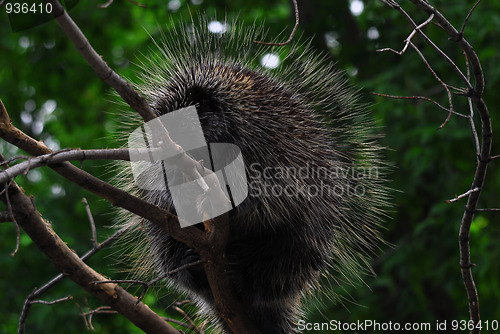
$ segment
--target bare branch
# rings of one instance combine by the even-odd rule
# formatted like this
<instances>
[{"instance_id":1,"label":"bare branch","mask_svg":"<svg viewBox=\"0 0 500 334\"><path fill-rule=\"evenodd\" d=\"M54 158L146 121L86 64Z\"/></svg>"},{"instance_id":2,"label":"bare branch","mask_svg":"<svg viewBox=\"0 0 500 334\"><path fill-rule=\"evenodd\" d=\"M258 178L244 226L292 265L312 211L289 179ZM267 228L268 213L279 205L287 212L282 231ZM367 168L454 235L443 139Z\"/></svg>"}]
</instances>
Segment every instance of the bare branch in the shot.
<instances>
[{"instance_id":1,"label":"bare branch","mask_svg":"<svg viewBox=\"0 0 500 334\"><path fill-rule=\"evenodd\" d=\"M476 188L471 189L464 193L460 195L456 196L453 199L449 200L444 201L449 204L450 203L456 202L461 199L468 196L473 193L476 192L478 192L480 189L476 187Z\"/></svg>"},{"instance_id":2,"label":"bare branch","mask_svg":"<svg viewBox=\"0 0 500 334\"><path fill-rule=\"evenodd\" d=\"M431 22L434 16L434 15L431 14L428 19L414 29L410 34L405 40L405 44L402 50L400 51L399 52L391 48L385 48L376 50L376 52L380 52L389 51L393 52L399 55L402 55L407 49L407 48L411 42L412 37L416 34L417 31L424 27L429 23Z\"/></svg>"},{"instance_id":3,"label":"bare branch","mask_svg":"<svg viewBox=\"0 0 500 334\"><path fill-rule=\"evenodd\" d=\"M140 296L138 297L138 301L142 300L150 287L159 281L174 274L178 272L197 265L203 264L206 261L202 260L199 260L194 262L186 264L175 269L171 271L167 272L148 282L143 281L139 280L109 280L90 282L94 284L117 283L122 284L122 283L139 284L143 286L143 290Z\"/></svg>"},{"instance_id":4,"label":"bare branch","mask_svg":"<svg viewBox=\"0 0 500 334\"><path fill-rule=\"evenodd\" d=\"M18 328L18 334L24 334L24 326L32 304L31 301L38 298L57 284L67 276L59 274L39 289L34 289L33 291L26 299L20 314ZM116 232L101 243L89 251L80 258L82 261L86 261L99 251L104 248L109 246L120 237L123 233L129 229L129 227L124 227Z\"/></svg>"},{"instance_id":5,"label":"bare branch","mask_svg":"<svg viewBox=\"0 0 500 334\"><path fill-rule=\"evenodd\" d=\"M455 114L455 115L466 118L470 118L470 116L451 110L443 106L437 102L427 97L423 96L397 96L391 95L372 92L371 94L374 95L388 98L397 99L408 99L423 100L428 101L434 104L440 108L441 109L449 113Z\"/></svg>"},{"instance_id":6,"label":"bare branch","mask_svg":"<svg viewBox=\"0 0 500 334\"><path fill-rule=\"evenodd\" d=\"M473 136L473 140L475 145L476 151L476 155L479 156L480 154L480 144L479 139L474 120L474 109L472 101L468 93L463 95L467 97L469 108L469 113L470 117L469 118L471 129ZM471 81L470 80L471 76L470 70L470 67L468 59L467 54L462 50L464 57L466 67L467 75L467 80Z\"/></svg>"},{"instance_id":7,"label":"bare branch","mask_svg":"<svg viewBox=\"0 0 500 334\"><path fill-rule=\"evenodd\" d=\"M197 327L195 323L191 318L181 307L182 306L186 304L186 301L184 301L180 303L175 303L173 307L174 309L175 310L183 316L183 319L185 319L189 322L190 326L194 328L194 330L198 333L200 332Z\"/></svg>"},{"instance_id":8,"label":"bare branch","mask_svg":"<svg viewBox=\"0 0 500 334\"><path fill-rule=\"evenodd\" d=\"M479 156L481 148L480 149L480 144L478 135L474 121L474 109L471 98L467 98L469 107L470 115L469 119L470 123L470 125L476 150L476 155Z\"/></svg>"},{"instance_id":9,"label":"bare branch","mask_svg":"<svg viewBox=\"0 0 500 334\"><path fill-rule=\"evenodd\" d=\"M113 2L114 4L114 0L108 0L107 2L103 4L99 4L98 7L103 9L109 7ZM126 0L129 2L135 5L143 8L147 8L148 6L145 4L143 4L133 0Z\"/></svg>"},{"instance_id":10,"label":"bare branch","mask_svg":"<svg viewBox=\"0 0 500 334\"><path fill-rule=\"evenodd\" d=\"M87 312L81 313L81 315L84 319L88 329L95 331L95 330L92 324L92 319L94 314L117 314L118 312L110 307L108 306L101 306L93 310Z\"/></svg>"},{"instance_id":11,"label":"bare branch","mask_svg":"<svg viewBox=\"0 0 500 334\"><path fill-rule=\"evenodd\" d=\"M12 221L16 229L16 245L14 251L9 255L14 256L16 256L15 255L19 249L20 245L20 231L18 223L14 215L8 189L12 182L13 181L9 182L4 181L4 188L2 192L3 195L5 195L5 202L7 207L7 211L10 217L11 223ZM0 160L3 161L4 157L0 154Z\"/></svg>"},{"instance_id":12,"label":"bare branch","mask_svg":"<svg viewBox=\"0 0 500 334\"><path fill-rule=\"evenodd\" d=\"M6 166L6 165L10 164L15 161L20 160L27 160L31 158L30 156L21 155L17 155L7 160L0 162L0 166L4 167L5 165L7 169L10 166Z\"/></svg>"},{"instance_id":13,"label":"bare branch","mask_svg":"<svg viewBox=\"0 0 500 334\"><path fill-rule=\"evenodd\" d=\"M476 80L474 89L477 94L482 95L484 88L484 77L480 63L477 55L470 44L463 38L463 35L458 32L445 17L425 0L409 0L428 14L435 14L435 20L437 24L443 28L446 33L450 36L451 40L458 43L458 44L467 55L472 65L474 72L474 76ZM467 79L451 60L448 61L449 57L440 50L438 52L447 62L451 62L453 68L459 75L470 90L472 87ZM436 49L438 46L434 47L434 43L430 44L432 41L427 42Z\"/></svg>"},{"instance_id":14,"label":"bare branch","mask_svg":"<svg viewBox=\"0 0 500 334\"><path fill-rule=\"evenodd\" d=\"M476 52L463 36L464 29L479 1L473 7L466 18L459 33L448 20L426 0L409 0L428 15L434 15L433 21L461 48L466 57L467 78L458 68L452 60L429 39L421 30L416 30L424 39L451 67L467 87L467 91L461 89L457 90L469 99L470 123L477 152L477 165L472 184L468 192L446 202L454 202L461 198L468 196L467 202L460 226L459 238L460 254L460 266L464 283L468 297L470 319L474 323L474 328L470 333L480 333L477 325L480 320L478 296L471 270L472 266L470 255L470 229L472 221L485 180L488 163L491 161L492 131L490 115L487 107L482 97L484 89L484 74ZM394 0L380 0L402 13L412 26L417 27L411 17ZM481 123L481 142L474 124L474 106L478 111ZM474 77L474 88L470 82L470 75L471 71ZM451 106L451 98L448 90L449 101Z\"/></svg>"},{"instance_id":15,"label":"bare branch","mask_svg":"<svg viewBox=\"0 0 500 334\"><path fill-rule=\"evenodd\" d=\"M467 24L471 16L475 9L481 1L482 0L478 0L469 12L464 22L460 31L460 35L461 34L463 35Z\"/></svg>"},{"instance_id":16,"label":"bare branch","mask_svg":"<svg viewBox=\"0 0 500 334\"><path fill-rule=\"evenodd\" d=\"M49 301L39 300L34 300L30 303L35 304L53 305L55 304L70 300L74 299L73 298L72 296L67 296L53 301L47 302Z\"/></svg>"},{"instance_id":17,"label":"bare branch","mask_svg":"<svg viewBox=\"0 0 500 334\"><path fill-rule=\"evenodd\" d=\"M449 58L449 56L440 49L421 29L416 30L423 39L449 64L455 73L457 73L462 80L466 85L469 90L472 86L465 76L455 63ZM414 28L417 28L418 26L413 20L410 16L399 4L392 0L381 0L382 2L387 4L401 13ZM433 12L427 12L429 16L435 13Z\"/></svg>"},{"instance_id":18,"label":"bare branch","mask_svg":"<svg viewBox=\"0 0 500 334\"><path fill-rule=\"evenodd\" d=\"M91 226L91 230L92 236L91 240L94 248L96 248L98 244L97 243L97 233L94 219L87 200L85 199L87 198L83 198L82 201L85 207L89 221Z\"/></svg>"},{"instance_id":19,"label":"bare branch","mask_svg":"<svg viewBox=\"0 0 500 334\"><path fill-rule=\"evenodd\" d=\"M107 64L93 48L83 33L67 13L58 0L44 0L52 5L53 11L52 13L63 30L73 43L76 48L85 59L99 77L105 82L115 89L125 102L140 114L145 121L149 121L156 117L155 113L153 112L148 104L142 96L134 90L132 86L125 80L110 68Z\"/></svg>"},{"instance_id":20,"label":"bare branch","mask_svg":"<svg viewBox=\"0 0 500 334\"><path fill-rule=\"evenodd\" d=\"M26 299L22 310L19 319L19 327L17 328L22 328L24 323L28 316L28 313L30 309L32 300L41 296L65 278L66 276L62 274L59 274L42 287L33 291ZM130 228L128 227L124 227L114 233L108 238L86 253L80 258L82 261L86 261L102 249L108 247L115 241L124 233ZM23 332L19 330L19 334Z\"/></svg>"},{"instance_id":21,"label":"bare branch","mask_svg":"<svg viewBox=\"0 0 500 334\"><path fill-rule=\"evenodd\" d=\"M155 158L160 157L164 151L160 148L141 148L119 149L102 149L84 150L78 149L72 150L67 148L62 150L34 157L22 156L17 156L12 158L8 161L2 162L4 164L21 159L26 159L27 161L19 163L0 172L0 182L4 182L22 174L25 175L28 171L36 168L58 163L75 160L79 161L92 160L117 160L130 161L130 154L134 155L134 160L138 161L142 160L146 161L150 161L151 157Z\"/></svg>"},{"instance_id":22,"label":"bare branch","mask_svg":"<svg viewBox=\"0 0 500 334\"><path fill-rule=\"evenodd\" d=\"M500 212L500 208L487 208L483 209L476 209L476 212L489 212L487 211L496 212Z\"/></svg>"},{"instance_id":23,"label":"bare branch","mask_svg":"<svg viewBox=\"0 0 500 334\"><path fill-rule=\"evenodd\" d=\"M88 190L109 201L113 204L123 208L148 220L157 225L178 240L187 244L192 248L196 250L202 247L209 247L208 242L204 236L202 231L192 226L181 228L175 215L148 202L136 197L97 178L67 162L61 162L50 166L54 171L83 188ZM28 136L13 125L8 114L0 99L0 136L8 142L36 156L55 153L42 143Z\"/></svg>"},{"instance_id":24,"label":"bare branch","mask_svg":"<svg viewBox=\"0 0 500 334\"><path fill-rule=\"evenodd\" d=\"M35 243L48 257L58 270L74 281L94 296L118 311L147 333L156 333L160 332L171 333L178 333L175 329L169 325L142 303L137 303L136 298L129 294L119 286L115 284L90 285L89 282L103 280L104 277L85 264L66 244L41 217L30 199L13 183L7 191L13 203L12 209L19 224Z\"/></svg>"},{"instance_id":25,"label":"bare branch","mask_svg":"<svg viewBox=\"0 0 500 334\"><path fill-rule=\"evenodd\" d=\"M295 24L293 29L286 42L280 43L266 42L258 41L254 41L254 43L263 45L274 46L284 46L290 43L294 36L299 25L299 12L298 5L296 0L292 0L294 6L295 18Z\"/></svg>"},{"instance_id":26,"label":"bare branch","mask_svg":"<svg viewBox=\"0 0 500 334\"><path fill-rule=\"evenodd\" d=\"M450 119L453 112L453 107L452 96L450 91L447 85L443 82L437 74L432 68L428 62L425 57L421 52L413 43L409 42L412 47L418 54L426 65L437 81L444 87L446 91L448 96L449 108L449 113L446 119L445 120L438 128L439 129L443 128L448 122Z\"/></svg>"},{"instance_id":27,"label":"bare branch","mask_svg":"<svg viewBox=\"0 0 500 334\"><path fill-rule=\"evenodd\" d=\"M196 327L192 326L194 325L188 324L186 323L172 318L164 317L163 318L164 320L184 327L188 329L196 330Z\"/></svg>"},{"instance_id":28,"label":"bare branch","mask_svg":"<svg viewBox=\"0 0 500 334\"><path fill-rule=\"evenodd\" d=\"M410 0L418 7L429 14L434 12L436 21L450 37L452 41L456 42L466 55L469 60L475 80L475 85L473 89L470 88L470 98L477 109L480 117L482 127L480 152L478 156L478 162L472 184L471 189L478 188L479 191L472 193L468 199L460 227L459 237L460 253L460 265L464 282L468 297L470 318L475 325L479 323L480 317L478 296L471 269L470 246L470 229L472 221L485 180L488 163L491 161L492 133L492 129L490 115L487 107L482 97L484 89L484 76L480 61L476 53L468 41L463 38L463 34L459 33L444 16L426 1L420 0ZM477 326L470 333L479 333Z\"/></svg>"}]
</instances>

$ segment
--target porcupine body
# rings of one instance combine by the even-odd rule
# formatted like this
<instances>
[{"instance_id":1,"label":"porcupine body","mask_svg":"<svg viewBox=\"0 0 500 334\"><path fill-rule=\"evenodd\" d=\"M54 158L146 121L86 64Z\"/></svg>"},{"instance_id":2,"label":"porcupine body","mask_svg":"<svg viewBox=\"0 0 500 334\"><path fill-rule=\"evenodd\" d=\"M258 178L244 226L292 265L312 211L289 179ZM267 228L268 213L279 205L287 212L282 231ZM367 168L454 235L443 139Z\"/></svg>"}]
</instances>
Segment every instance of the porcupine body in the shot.
<instances>
[{"instance_id":1,"label":"porcupine body","mask_svg":"<svg viewBox=\"0 0 500 334\"><path fill-rule=\"evenodd\" d=\"M302 298L314 291L322 273L331 267L330 273L347 277L356 276L362 261L379 239L377 228L386 196L382 175L383 167L378 157L380 149L371 133L372 125L364 108L360 107L344 76L305 46L303 51L293 48L278 69L267 69L256 64L256 60L274 47L253 44L254 40L265 39L262 31L253 27L246 29L235 24L224 34L210 33L203 18L196 27L189 25L170 33L159 47L159 56L152 55L142 66L141 83L136 86L159 116L192 105L196 108L207 143L232 143L239 147L245 164L249 194L245 201L229 212L230 234L226 249L227 272L237 294L251 319L262 333L289 333L295 331ZM158 275L199 259L195 252L157 227L134 216L127 224L138 225L135 243L143 244L137 271ZM180 271L171 277L171 284L198 301L204 312L215 314L210 289L201 265ZM137 189L130 183L129 189L148 201L175 213L169 191L149 191ZM161 175L150 175L153 183L161 179Z\"/></svg>"}]
</instances>

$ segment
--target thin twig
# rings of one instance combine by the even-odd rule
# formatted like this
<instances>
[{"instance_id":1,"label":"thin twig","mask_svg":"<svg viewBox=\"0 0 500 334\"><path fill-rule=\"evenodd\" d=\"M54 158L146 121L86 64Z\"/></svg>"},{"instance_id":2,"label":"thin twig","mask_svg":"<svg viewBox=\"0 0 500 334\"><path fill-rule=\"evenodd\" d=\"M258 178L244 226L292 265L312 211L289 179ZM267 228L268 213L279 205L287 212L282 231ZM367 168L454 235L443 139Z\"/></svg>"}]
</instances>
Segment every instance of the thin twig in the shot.
<instances>
[{"instance_id":1,"label":"thin twig","mask_svg":"<svg viewBox=\"0 0 500 334\"><path fill-rule=\"evenodd\" d=\"M423 100L428 101L434 104L440 108L441 109L449 113L450 112L458 116L466 118L470 118L468 115L462 114L453 110L451 110L443 106L434 100L424 96L398 96L379 93L373 92L370 94L374 95L388 98L397 99L406 99Z\"/></svg>"},{"instance_id":2,"label":"thin twig","mask_svg":"<svg viewBox=\"0 0 500 334\"><path fill-rule=\"evenodd\" d=\"M474 109L472 101L472 98L466 94L463 95L467 97L469 108L469 120L473 136L473 140L475 145L476 151L476 155L479 156L480 152L480 144L479 139L474 120ZM471 73L470 72L470 66L467 55L464 50L462 50L464 57L466 68L467 78L470 82Z\"/></svg>"},{"instance_id":3,"label":"thin twig","mask_svg":"<svg viewBox=\"0 0 500 334\"><path fill-rule=\"evenodd\" d=\"M468 103L470 112L470 115L469 120L475 146L476 151L476 155L479 156L481 148L480 149L480 144L478 135L474 121L474 109L473 105L472 100L471 98L467 98Z\"/></svg>"},{"instance_id":4,"label":"thin twig","mask_svg":"<svg viewBox=\"0 0 500 334\"><path fill-rule=\"evenodd\" d=\"M94 248L97 248L98 244L97 243L97 233L95 223L90 207L86 198L83 198L82 201L85 207L89 221L91 226L91 230L92 236L91 240Z\"/></svg>"},{"instance_id":5,"label":"thin twig","mask_svg":"<svg viewBox=\"0 0 500 334\"><path fill-rule=\"evenodd\" d=\"M9 193L8 189L10 185L10 181L9 183L5 182L4 184L5 196L5 201L7 208L7 210L16 229L16 245L14 251L9 255L14 256L18 252L20 245L20 229L15 217L13 213L12 205L10 200Z\"/></svg>"},{"instance_id":6,"label":"thin twig","mask_svg":"<svg viewBox=\"0 0 500 334\"><path fill-rule=\"evenodd\" d=\"M102 4L98 4L98 7L104 9L110 6L114 1L115 0L108 0L106 3Z\"/></svg>"},{"instance_id":7,"label":"thin twig","mask_svg":"<svg viewBox=\"0 0 500 334\"><path fill-rule=\"evenodd\" d=\"M95 309L81 314L82 318L89 318L85 321L87 325L88 324L90 330L95 331L95 330L92 324L92 318L94 314L115 314L119 313L115 310L114 310L109 306L101 306Z\"/></svg>"},{"instance_id":8,"label":"thin twig","mask_svg":"<svg viewBox=\"0 0 500 334\"><path fill-rule=\"evenodd\" d=\"M461 199L468 196L473 193L478 192L480 189L476 187L476 188L471 189L464 193L460 195L456 196L455 197L455 198L448 200L445 201L445 203L451 203L456 202Z\"/></svg>"},{"instance_id":9,"label":"thin twig","mask_svg":"<svg viewBox=\"0 0 500 334\"><path fill-rule=\"evenodd\" d=\"M431 14L428 19L418 26L413 29L409 36L404 40L405 44L402 50L400 51L399 52L391 48L389 48L377 49L376 52L381 52L390 51L399 55L400 55L404 54L411 41L412 37L416 34L416 32L424 27L431 22L434 16L435 15Z\"/></svg>"},{"instance_id":10,"label":"thin twig","mask_svg":"<svg viewBox=\"0 0 500 334\"><path fill-rule=\"evenodd\" d=\"M289 37L286 42L280 43L266 42L258 41L254 41L254 43L263 45L274 46L284 46L290 43L294 36L299 25L299 12L298 5L296 0L292 0L294 6L295 18L295 25Z\"/></svg>"},{"instance_id":11,"label":"thin twig","mask_svg":"<svg viewBox=\"0 0 500 334\"><path fill-rule=\"evenodd\" d=\"M138 302L142 300L150 287L159 281L165 278L173 275L176 273L186 269L193 266L199 265L204 263L206 261L199 260L184 265L172 270L165 273L148 282L143 281L139 280L112 280L96 281L91 284L98 284L115 283L122 284L126 283L133 284L139 284L143 286L143 290L138 298Z\"/></svg>"},{"instance_id":12,"label":"thin twig","mask_svg":"<svg viewBox=\"0 0 500 334\"><path fill-rule=\"evenodd\" d=\"M17 155L7 160L0 162L0 166L2 166L10 164L15 161L20 160L27 160L31 158L30 156L21 155Z\"/></svg>"},{"instance_id":13,"label":"thin twig","mask_svg":"<svg viewBox=\"0 0 500 334\"><path fill-rule=\"evenodd\" d=\"M162 317L164 320L184 327L188 329L193 329L194 331L196 327L195 327L190 324L188 324L184 322L171 318L166 317Z\"/></svg>"},{"instance_id":14,"label":"thin twig","mask_svg":"<svg viewBox=\"0 0 500 334\"><path fill-rule=\"evenodd\" d=\"M409 43L412 47L418 54L426 65L437 81L443 86L446 91L448 96L449 108L449 113L446 119L445 120L438 128L439 129L443 128L449 121L454 110L453 109L452 95L448 87L448 85L446 85L432 68L428 62L425 57L417 47L410 41Z\"/></svg>"},{"instance_id":15,"label":"thin twig","mask_svg":"<svg viewBox=\"0 0 500 334\"><path fill-rule=\"evenodd\" d=\"M69 295L70 296L65 297L52 301L36 300L31 301L31 304L37 304L52 305L66 301L74 299L73 298L73 297Z\"/></svg>"},{"instance_id":16,"label":"thin twig","mask_svg":"<svg viewBox=\"0 0 500 334\"><path fill-rule=\"evenodd\" d=\"M114 1L115 0L108 0L107 2L103 4L99 4L98 7L104 9L110 6ZM147 8L148 6L145 4L143 4L133 0L126 0L129 2L135 5L143 8Z\"/></svg>"},{"instance_id":17,"label":"thin twig","mask_svg":"<svg viewBox=\"0 0 500 334\"><path fill-rule=\"evenodd\" d=\"M457 73L462 80L466 85L469 90L472 86L465 76L455 63L449 58L449 56L440 49L421 29L417 30L417 31L424 40L449 64L455 73ZM414 28L418 27L418 26L411 17L399 4L392 0L380 0L387 4L401 13ZM430 15L435 13L432 11L425 11Z\"/></svg>"},{"instance_id":18,"label":"thin twig","mask_svg":"<svg viewBox=\"0 0 500 334\"><path fill-rule=\"evenodd\" d=\"M500 208L487 208L483 209L476 209L476 212L489 212L487 211L496 212L500 212Z\"/></svg>"},{"instance_id":19,"label":"thin twig","mask_svg":"<svg viewBox=\"0 0 500 334\"><path fill-rule=\"evenodd\" d=\"M467 24L471 16L475 9L479 4L481 1L482 0L478 0L469 12L464 22L460 31L460 34L463 35Z\"/></svg>"},{"instance_id":20,"label":"thin twig","mask_svg":"<svg viewBox=\"0 0 500 334\"><path fill-rule=\"evenodd\" d=\"M59 274L44 285L38 289L35 288L31 294L27 297L23 305L20 315L18 325L18 334L24 334L24 329L25 323L29 313L32 303L31 301L41 296L61 281L66 277L64 274ZM101 243L96 247L92 249L82 256L81 259L82 261L86 261L99 251L104 248L108 247L122 235L126 231L131 227L124 227L116 232Z\"/></svg>"},{"instance_id":21,"label":"thin twig","mask_svg":"<svg viewBox=\"0 0 500 334\"><path fill-rule=\"evenodd\" d=\"M194 330L197 331L197 327L195 323L187 313L178 306L176 305L172 307L175 308L173 309L180 313L183 317L183 318L187 320L192 327L196 329Z\"/></svg>"}]
</instances>

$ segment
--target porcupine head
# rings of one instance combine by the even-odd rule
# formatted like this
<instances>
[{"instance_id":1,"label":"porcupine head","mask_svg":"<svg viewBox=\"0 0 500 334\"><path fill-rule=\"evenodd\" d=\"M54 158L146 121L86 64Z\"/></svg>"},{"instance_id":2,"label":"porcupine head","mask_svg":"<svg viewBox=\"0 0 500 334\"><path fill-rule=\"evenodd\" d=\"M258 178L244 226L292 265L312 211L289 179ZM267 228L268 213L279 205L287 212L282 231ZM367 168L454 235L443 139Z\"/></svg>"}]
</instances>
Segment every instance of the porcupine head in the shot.
<instances>
[{"instance_id":1,"label":"porcupine head","mask_svg":"<svg viewBox=\"0 0 500 334\"><path fill-rule=\"evenodd\" d=\"M366 258L379 240L378 228L387 196L383 174L384 167L379 158L381 148L377 145L368 111L361 106L343 74L338 72L326 58L316 53L306 44L294 44L284 47L258 45L253 42L267 39L262 28L254 26L246 27L236 22L225 24L225 32L210 32L207 18L202 18L164 33L141 63L136 88L146 99L158 116L190 115L198 131L196 136L209 152L204 158L197 158L196 149L182 148L206 167L213 166L216 154L220 170L237 160L243 172L236 178L240 188L232 187L227 175L218 174L227 195L234 198L229 210L230 231L226 249L226 270L236 295L250 318L262 333L295 333L305 297L315 294L323 275L334 285L341 281L349 281L365 269ZM122 214L122 224L130 226L127 242L130 255L135 259L134 273L139 277L153 278L198 260L197 253L159 228L140 217ZM199 211L204 192L181 196L164 183L167 174L168 185L182 186L186 179L182 172L176 172L177 167L166 160L143 164L138 174L125 165L119 177L119 184L130 192L175 214L181 209L176 199ZM202 265L196 265L176 272L168 278L168 284L196 301L202 315L211 317L217 331L231 332L214 310L213 299ZM265 54L280 55L281 65L272 69L258 63ZM238 148L226 159L215 153L213 143ZM174 132L189 133L189 129L166 122L166 126ZM141 136L147 141L151 134L142 126ZM243 192L245 196L234 196Z\"/></svg>"}]
</instances>

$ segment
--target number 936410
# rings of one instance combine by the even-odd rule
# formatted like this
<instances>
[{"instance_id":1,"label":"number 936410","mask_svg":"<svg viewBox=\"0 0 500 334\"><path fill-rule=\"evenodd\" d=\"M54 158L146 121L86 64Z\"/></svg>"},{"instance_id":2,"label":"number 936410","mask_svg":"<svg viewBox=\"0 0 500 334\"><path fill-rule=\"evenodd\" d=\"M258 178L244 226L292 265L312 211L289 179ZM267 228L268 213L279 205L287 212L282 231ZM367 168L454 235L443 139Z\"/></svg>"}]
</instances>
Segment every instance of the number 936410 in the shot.
<instances>
[{"instance_id":1,"label":"number 936410","mask_svg":"<svg viewBox=\"0 0 500 334\"><path fill-rule=\"evenodd\" d=\"M5 4L6 14L33 14L52 13L52 3L35 3L13 2L8 2Z\"/></svg>"}]
</instances>

